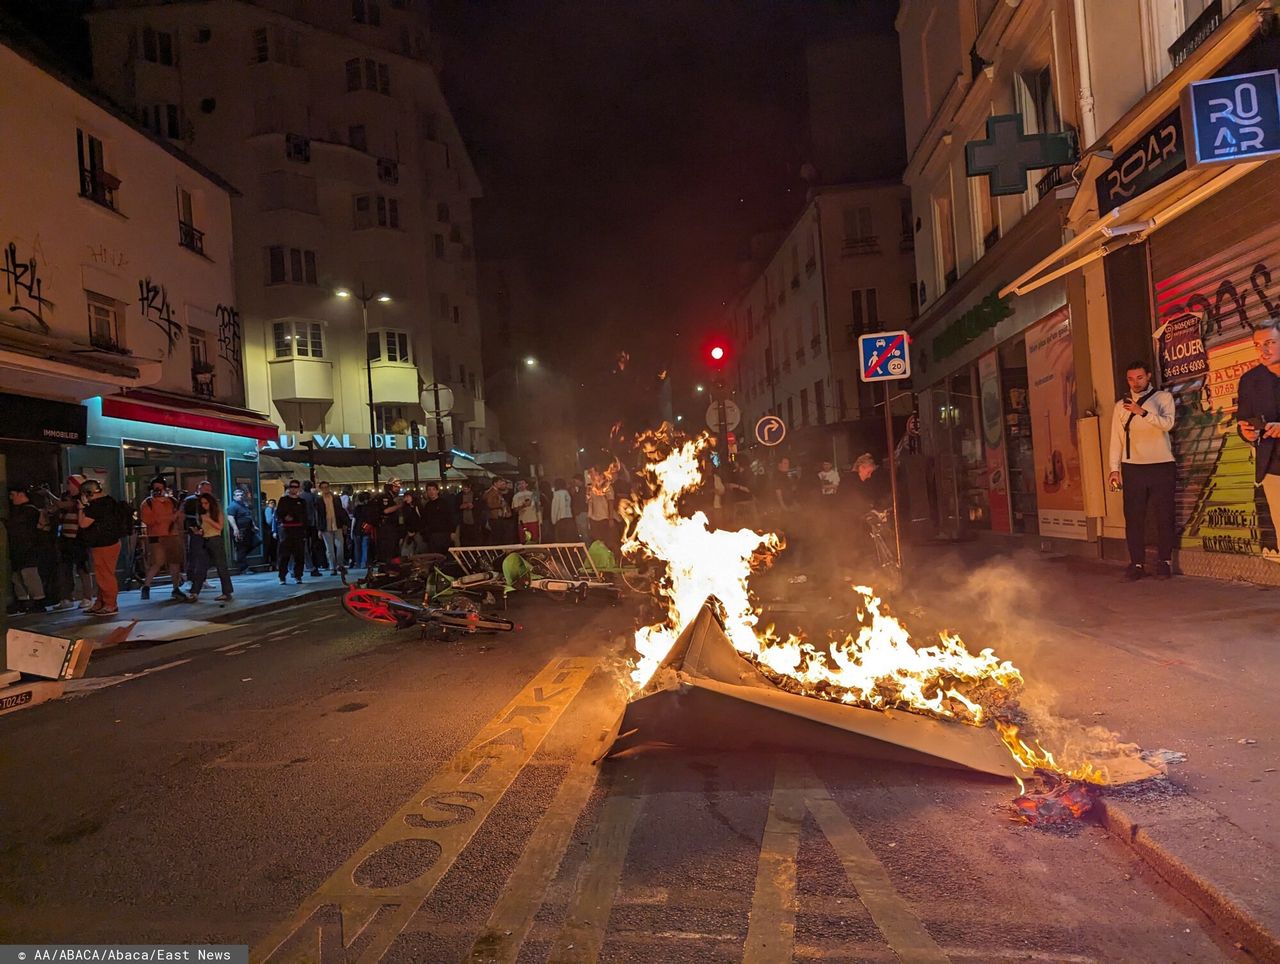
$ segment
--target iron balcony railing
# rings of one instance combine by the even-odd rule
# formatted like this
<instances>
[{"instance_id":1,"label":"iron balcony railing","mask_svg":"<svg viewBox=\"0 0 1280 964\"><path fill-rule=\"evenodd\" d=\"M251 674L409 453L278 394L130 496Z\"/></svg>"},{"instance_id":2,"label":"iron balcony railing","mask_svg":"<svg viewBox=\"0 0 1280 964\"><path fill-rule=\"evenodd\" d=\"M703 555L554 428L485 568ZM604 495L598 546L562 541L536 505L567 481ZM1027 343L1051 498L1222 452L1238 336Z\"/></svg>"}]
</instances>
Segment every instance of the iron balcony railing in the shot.
<instances>
[{"instance_id":1,"label":"iron balcony railing","mask_svg":"<svg viewBox=\"0 0 1280 964\"><path fill-rule=\"evenodd\" d=\"M191 224L179 220L179 242L181 246L199 254L204 255L204 233Z\"/></svg>"},{"instance_id":2,"label":"iron balcony railing","mask_svg":"<svg viewBox=\"0 0 1280 964\"><path fill-rule=\"evenodd\" d=\"M101 170L81 168L80 173L80 196L116 211L115 189L119 186L119 180Z\"/></svg>"},{"instance_id":3,"label":"iron balcony railing","mask_svg":"<svg viewBox=\"0 0 1280 964\"><path fill-rule=\"evenodd\" d=\"M1187 28L1168 49L1172 67L1176 69L1221 25L1223 18L1221 0L1212 0L1201 13Z\"/></svg>"}]
</instances>

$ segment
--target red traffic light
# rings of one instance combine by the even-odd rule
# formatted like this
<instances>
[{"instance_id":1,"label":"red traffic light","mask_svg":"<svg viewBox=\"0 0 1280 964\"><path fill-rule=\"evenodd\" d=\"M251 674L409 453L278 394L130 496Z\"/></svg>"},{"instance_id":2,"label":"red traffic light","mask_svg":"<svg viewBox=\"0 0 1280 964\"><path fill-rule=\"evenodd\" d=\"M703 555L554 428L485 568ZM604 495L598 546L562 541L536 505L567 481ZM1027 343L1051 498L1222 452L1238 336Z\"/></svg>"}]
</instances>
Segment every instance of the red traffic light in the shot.
<instances>
[{"instance_id":1,"label":"red traffic light","mask_svg":"<svg viewBox=\"0 0 1280 964\"><path fill-rule=\"evenodd\" d=\"M716 361L720 361L723 360L725 353L724 347L720 345L716 345L711 348L710 354L711 358Z\"/></svg>"},{"instance_id":2,"label":"red traffic light","mask_svg":"<svg viewBox=\"0 0 1280 964\"><path fill-rule=\"evenodd\" d=\"M712 368L718 369L724 367L730 357L730 347L728 342L722 339L716 339L708 342L705 347L705 361Z\"/></svg>"}]
</instances>

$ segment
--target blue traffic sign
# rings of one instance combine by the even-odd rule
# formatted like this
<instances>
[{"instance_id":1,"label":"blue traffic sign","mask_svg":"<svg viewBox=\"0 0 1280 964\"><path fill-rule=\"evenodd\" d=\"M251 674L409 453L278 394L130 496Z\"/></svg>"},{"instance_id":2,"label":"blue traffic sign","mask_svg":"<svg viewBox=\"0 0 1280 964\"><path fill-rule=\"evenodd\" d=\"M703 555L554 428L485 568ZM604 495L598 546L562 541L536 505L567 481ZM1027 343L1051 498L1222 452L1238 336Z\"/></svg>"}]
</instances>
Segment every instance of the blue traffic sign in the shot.
<instances>
[{"instance_id":1,"label":"blue traffic sign","mask_svg":"<svg viewBox=\"0 0 1280 964\"><path fill-rule=\"evenodd\" d=\"M860 374L862 382L872 382L904 379L910 377L911 371L908 336L906 331L890 331L859 336Z\"/></svg>"},{"instance_id":2,"label":"blue traffic sign","mask_svg":"<svg viewBox=\"0 0 1280 964\"><path fill-rule=\"evenodd\" d=\"M772 446L781 443L786 435L786 423L776 415L766 415L758 420L755 427L755 437L761 443L767 446Z\"/></svg>"}]
</instances>

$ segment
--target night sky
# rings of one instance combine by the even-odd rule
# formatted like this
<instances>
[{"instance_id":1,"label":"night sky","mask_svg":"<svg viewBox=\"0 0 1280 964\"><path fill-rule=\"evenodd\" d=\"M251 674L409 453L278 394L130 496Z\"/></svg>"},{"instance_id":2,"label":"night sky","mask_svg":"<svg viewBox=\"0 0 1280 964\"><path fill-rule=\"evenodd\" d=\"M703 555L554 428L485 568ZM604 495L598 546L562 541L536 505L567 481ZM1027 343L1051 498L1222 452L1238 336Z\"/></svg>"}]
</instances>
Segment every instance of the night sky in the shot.
<instances>
[{"instance_id":1,"label":"night sky","mask_svg":"<svg viewBox=\"0 0 1280 964\"><path fill-rule=\"evenodd\" d=\"M479 252L524 258L545 300L547 344L561 365L578 372L592 394L651 393L657 370L680 371L696 361L700 337L724 324L723 302L735 288L735 265L756 231L784 227L798 214L806 192L799 168L807 157L804 51L807 42L863 30L892 33L897 0L846 2L595 2L483 2L451 0L433 5L433 27L445 37L445 90L486 189L486 198L477 208ZM619 350L632 353L628 378L609 377ZM596 422L608 422L614 414L600 409Z\"/></svg>"}]
</instances>

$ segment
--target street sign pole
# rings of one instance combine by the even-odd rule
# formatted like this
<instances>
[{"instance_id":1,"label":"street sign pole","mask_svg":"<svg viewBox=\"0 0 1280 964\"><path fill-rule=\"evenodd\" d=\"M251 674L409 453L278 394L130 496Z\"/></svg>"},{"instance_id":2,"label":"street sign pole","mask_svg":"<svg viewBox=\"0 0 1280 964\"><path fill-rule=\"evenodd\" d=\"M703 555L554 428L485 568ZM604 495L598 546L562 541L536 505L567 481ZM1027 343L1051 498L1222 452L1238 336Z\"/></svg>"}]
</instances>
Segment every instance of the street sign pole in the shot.
<instances>
[{"instance_id":1,"label":"street sign pole","mask_svg":"<svg viewBox=\"0 0 1280 964\"><path fill-rule=\"evenodd\" d=\"M419 427L417 421L411 421L410 424L413 453L412 465L414 490L416 499L419 489L419 449L417 445L417 441L420 436Z\"/></svg>"},{"instance_id":2,"label":"street sign pole","mask_svg":"<svg viewBox=\"0 0 1280 964\"><path fill-rule=\"evenodd\" d=\"M896 478L896 468L895 447L890 400L890 381L883 382L886 435L888 450L887 457L891 491L897 565L900 573L902 569L902 556L900 532L898 496Z\"/></svg>"}]
</instances>

